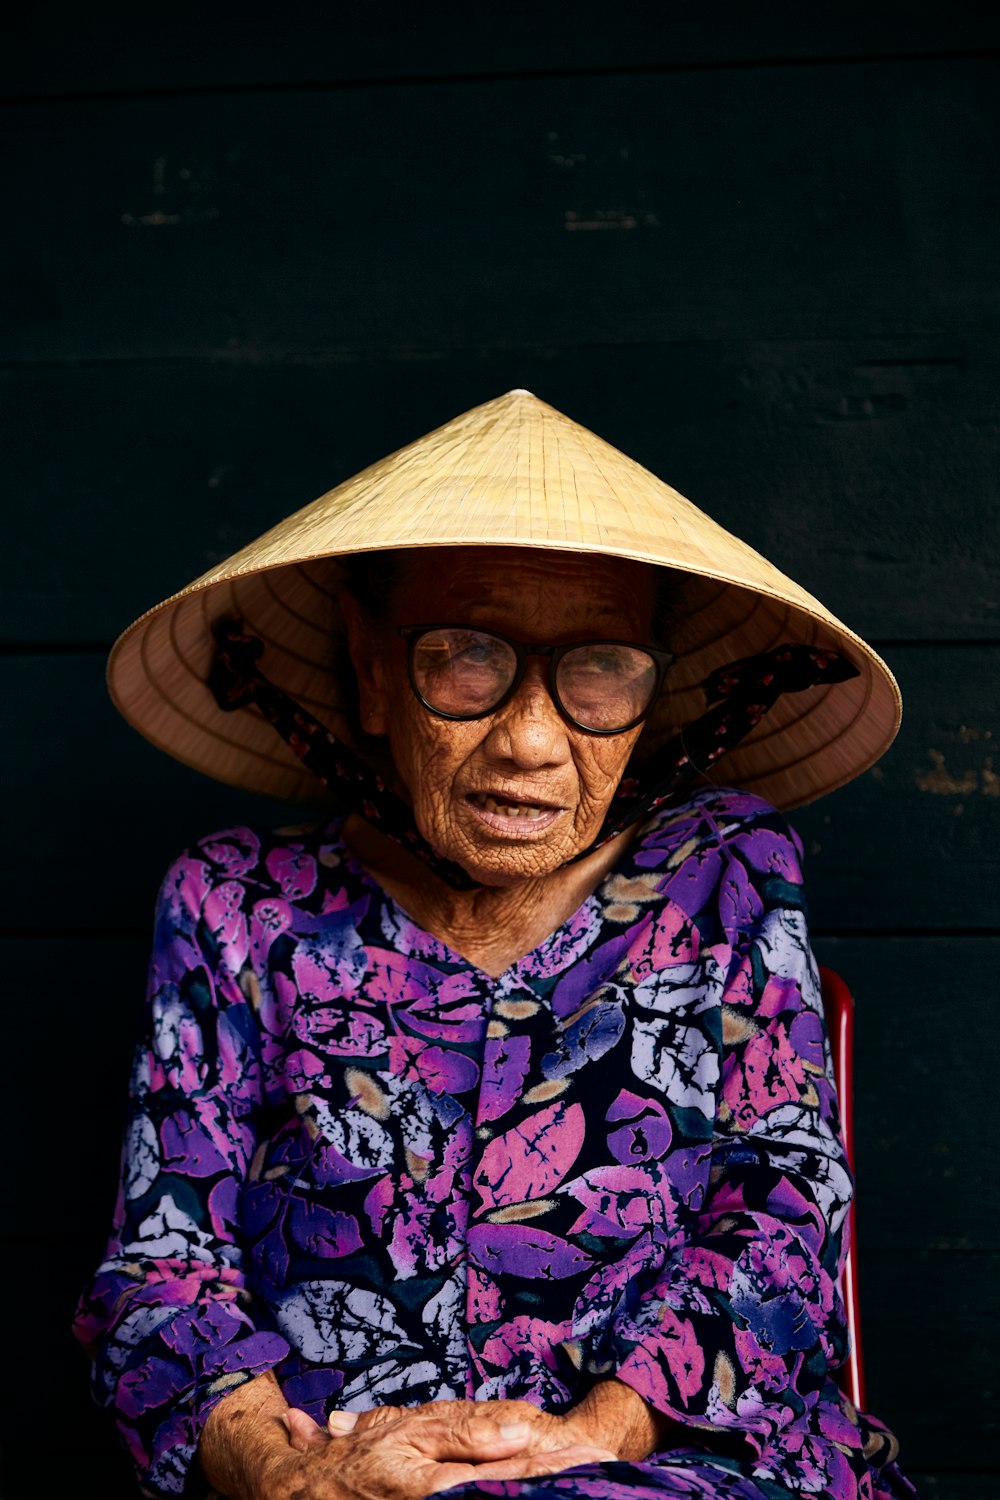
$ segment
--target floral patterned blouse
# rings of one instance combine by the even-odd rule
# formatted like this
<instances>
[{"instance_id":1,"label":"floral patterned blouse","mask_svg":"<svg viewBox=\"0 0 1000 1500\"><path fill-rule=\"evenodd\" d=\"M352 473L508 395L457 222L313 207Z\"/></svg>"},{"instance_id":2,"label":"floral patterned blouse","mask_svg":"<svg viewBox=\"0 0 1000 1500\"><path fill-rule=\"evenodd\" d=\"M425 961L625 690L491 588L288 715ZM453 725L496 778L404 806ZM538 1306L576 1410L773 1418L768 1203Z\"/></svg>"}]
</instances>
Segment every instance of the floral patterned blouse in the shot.
<instances>
[{"instance_id":1,"label":"floral patterned blouse","mask_svg":"<svg viewBox=\"0 0 1000 1500\"><path fill-rule=\"evenodd\" d=\"M273 1368L288 1400L322 1421L330 1409L507 1396L565 1411L596 1378L614 1375L684 1426L691 1441L639 1464L590 1465L538 1480L481 1484L481 1492L530 1496L886 1497L914 1494L895 1467L892 1435L846 1403L828 1374L846 1355L843 1310L837 1286L841 1231L850 1196L814 961L807 940L797 840L774 809L749 794L712 787L649 821L616 868L562 927L494 978L418 927L346 850L340 824L263 834L236 828L206 839L174 864L161 889L150 975L148 1023L133 1069L121 1191L108 1253L81 1300L76 1331L93 1352L95 1394L114 1413L147 1495L181 1493L207 1412L240 1382Z\"/></svg>"}]
</instances>

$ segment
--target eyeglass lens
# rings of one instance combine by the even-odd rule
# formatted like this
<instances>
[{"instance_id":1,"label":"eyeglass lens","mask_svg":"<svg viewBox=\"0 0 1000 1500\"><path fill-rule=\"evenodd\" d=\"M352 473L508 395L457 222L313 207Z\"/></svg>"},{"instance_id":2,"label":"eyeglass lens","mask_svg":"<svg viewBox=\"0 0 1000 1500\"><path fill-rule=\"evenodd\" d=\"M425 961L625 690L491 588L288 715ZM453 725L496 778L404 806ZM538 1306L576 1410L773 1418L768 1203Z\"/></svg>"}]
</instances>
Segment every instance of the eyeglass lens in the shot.
<instances>
[{"instance_id":1,"label":"eyeglass lens","mask_svg":"<svg viewBox=\"0 0 1000 1500\"><path fill-rule=\"evenodd\" d=\"M412 645L412 669L415 685L424 702L435 711L462 719L485 715L501 701L516 678L519 656L510 643L490 633L460 628L441 628L420 634ZM608 642L592 642L569 648L558 657L554 687L565 713L583 728L611 732L628 726L644 714L654 695L658 673L654 659L640 647Z\"/></svg>"}]
</instances>

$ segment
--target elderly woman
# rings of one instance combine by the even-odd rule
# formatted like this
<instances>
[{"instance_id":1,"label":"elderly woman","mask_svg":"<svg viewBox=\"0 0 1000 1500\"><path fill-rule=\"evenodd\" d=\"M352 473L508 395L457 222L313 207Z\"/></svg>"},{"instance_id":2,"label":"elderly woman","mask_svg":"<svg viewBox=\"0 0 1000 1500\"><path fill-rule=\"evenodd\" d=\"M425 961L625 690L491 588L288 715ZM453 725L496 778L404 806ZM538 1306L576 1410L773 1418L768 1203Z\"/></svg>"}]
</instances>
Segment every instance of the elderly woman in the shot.
<instances>
[{"instance_id":1,"label":"elderly woman","mask_svg":"<svg viewBox=\"0 0 1000 1500\"><path fill-rule=\"evenodd\" d=\"M899 698L885 664L819 604L645 470L524 391L468 413L334 490L140 620L115 646L109 678L118 706L152 740L208 774L299 801L325 785L339 812L278 833L231 829L202 840L169 870L158 905L147 1032L136 1055L120 1202L107 1255L81 1302L77 1331L93 1352L97 1398L114 1410L147 1496L215 1491L236 1500L411 1500L444 1489L528 1497L883 1497L913 1494L895 1466L892 1435L845 1402L830 1374L846 1356L838 1249L850 1192L803 904L797 840L775 809L817 797L871 764L895 734Z\"/></svg>"}]
</instances>

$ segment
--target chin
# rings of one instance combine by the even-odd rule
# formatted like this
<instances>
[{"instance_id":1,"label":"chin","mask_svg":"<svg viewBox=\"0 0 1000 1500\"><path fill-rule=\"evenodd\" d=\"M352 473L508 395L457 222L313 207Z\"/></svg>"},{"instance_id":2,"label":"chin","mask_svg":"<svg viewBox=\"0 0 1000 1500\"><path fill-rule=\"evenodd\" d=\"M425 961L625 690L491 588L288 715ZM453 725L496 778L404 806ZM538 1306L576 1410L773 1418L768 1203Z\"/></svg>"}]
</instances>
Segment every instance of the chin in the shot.
<instances>
[{"instance_id":1,"label":"chin","mask_svg":"<svg viewBox=\"0 0 1000 1500\"><path fill-rule=\"evenodd\" d=\"M441 850L462 867L470 877L482 886L500 888L513 886L523 881L539 879L552 875L574 857L575 850L557 849L540 845L530 848L512 850L508 847L470 847L466 842L452 851Z\"/></svg>"},{"instance_id":2,"label":"chin","mask_svg":"<svg viewBox=\"0 0 1000 1500\"><path fill-rule=\"evenodd\" d=\"M472 880L485 887L497 888L512 887L524 881L543 879L552 875L577 856L597 834L589 833L581 840L573 814L569 809L560 809L552 820L506 820L487 810L470 808L462 805L453 819L422 819L415 807L415 821L420 832L438 853L462 867Z\"/></svg>"}]
</instances>

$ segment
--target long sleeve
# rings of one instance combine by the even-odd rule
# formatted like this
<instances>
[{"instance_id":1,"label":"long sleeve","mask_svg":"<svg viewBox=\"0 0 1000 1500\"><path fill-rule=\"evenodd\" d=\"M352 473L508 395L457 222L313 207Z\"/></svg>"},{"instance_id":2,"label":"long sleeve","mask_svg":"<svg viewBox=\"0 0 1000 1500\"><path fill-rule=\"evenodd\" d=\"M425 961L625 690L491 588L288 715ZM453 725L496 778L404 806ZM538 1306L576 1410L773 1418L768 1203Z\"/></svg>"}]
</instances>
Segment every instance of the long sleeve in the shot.
<instances>
[{"instance_id":1,"label":"long sleeve","mask_svg":"<svg viewBox=\"0 0 1000 1500\"><path fill-rule=\"evenodd\" d=\"M160 894L146 1034L136 1060L120 1203L108 1255L80 1305L79 1336L94 1349L97 1399L114 1411L148 1495L196 1494L192 1457L210 1406L241 1381L273 1368L287 1398L322 1422L330 1409L460 1398L528 1400L564 1412L598 1379L615 1374L705 1442L706 1430L741 1435L739 1463L777 1488L855 1498L862 1480L890 1454L891 1439L851 1415L826 1376L845 1346L836 1282L840 1227L850 1198L812 956L808 950L796 842L774 810L748 794L714 787L653 819L618 867L563 926L499 977L487 975L417 926L346 851L338 825L259 836L240 829L204 841L171 871Z\"/></svg>"},{"instance_id":2,"label":"long sleeve","mask_svg":"<svg viewBox=\"0 0 1000 1500\"><path fill-rule=\"evenodd\" d=\"M93 1387L99 1404L112 1408L146 1494L171 1496L184 1491L202 1425L213 1404L238 1383L275 1365L288 1350L283 1337L255 1329L249 1312L242 1257L234 1226L240 1192L252 1160L262 1099L260 1046L253 1008L234 980L231 947L238 938L239 883L213 878L209 864L195 855L176 862L160 890L150 971L146 1033L136 1052L131 1081L121 1183L112 1234L104 1260L81 1299L74 1330L93 1355Z\"/></svg>"},{"instance_id":3,"label":"long sleeve","mask_svg":"<svg viewBox=\"0 0 1000 1500\"><path fill-rule=\"evenodd\" d=\"M656 1276L622 1306L614 1326L617 1374L659 1409L687 1424L737 1430L760 1454L779 1431L794 1423L808 1432L810 1413L830 1370L844 1357L846 1336L837 1285L841 1232L852 1190L841 1141L816 966L808 945L797 846L779 818L773 814L718 842L724 852L711 905L717 932L703 909L698 917L712 938L704 969L712 974L714 1046L700 1053L694 1064L702 1092L692 1102L714 1110L707 1185L686 1244L667 1255ZM671 1025L672 989L659 1016L656 998L649 1000L649 1025Z\"/></svg>"}]
</instances>

